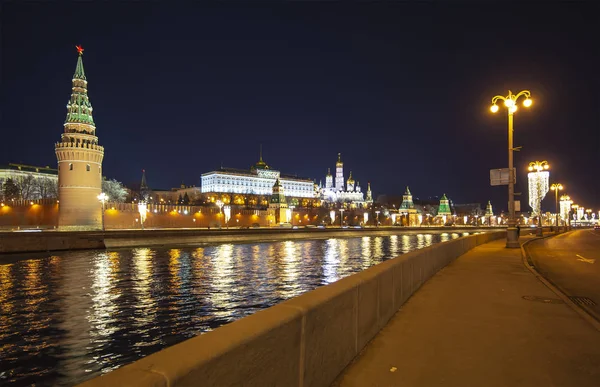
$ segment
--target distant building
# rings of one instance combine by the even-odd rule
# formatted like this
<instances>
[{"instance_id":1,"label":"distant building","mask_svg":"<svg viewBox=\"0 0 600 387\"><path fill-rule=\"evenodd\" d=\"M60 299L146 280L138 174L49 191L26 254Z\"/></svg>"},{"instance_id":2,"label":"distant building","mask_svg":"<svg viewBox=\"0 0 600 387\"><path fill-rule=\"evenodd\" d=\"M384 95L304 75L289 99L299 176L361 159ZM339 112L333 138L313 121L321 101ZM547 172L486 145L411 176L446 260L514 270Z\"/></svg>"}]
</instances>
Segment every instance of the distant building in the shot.
<instances>
[{"instance_id":1,"label":"distant building","mask_svg":"<svg viewBox=\"0 0 600 387\"><path fill-rule=\"evenodd\" d=\"M366 199L361 189L359 182L354 180L351 171L345 187L344 184L344 180L343 163L339 152L336 164L336 171L335 184L329 168L325 180L325 184L324 188L320 183L317 187L317 192L319 196L323 201L332 203L339 202L349 202L357 206L364 206L373 202L370 184L369 182Z\"/></svg>"},{"instance_id":2,"label":"distant building","mask_svg":"<svg viewBox=\"0 0 600 387\"><path fill-rule=\"evenodd\" d=\"M248 170L229 168L221 168L218 170L205 173L201 175L201 193L226 193L260 195L271 195L275 181L279 180L288 197L311 198L315 197L313 180L290 175L283 174L279 171L272 169L262 160L262 151L258 162Z\"/></svg>"},{"instance_id":3,"label":"distant building","mask_svg":"<svg viewBox=\"0 0 600 387\"><path fill-rule=\"evenodd\" d=\"M4 183L10 178L19 188L25 188L23 185L29 177L33 178L30 183L30 187L27 187L27 197L22 197L19 199L32 200L47 198L55 198L58 194L57 190L58 174L58 170L48 166L42 167L23 164L10 163L5 166L0 166L0 189L2 189ZM21 196L25 193L21 191Z\"/></svg>"}]
</instances>

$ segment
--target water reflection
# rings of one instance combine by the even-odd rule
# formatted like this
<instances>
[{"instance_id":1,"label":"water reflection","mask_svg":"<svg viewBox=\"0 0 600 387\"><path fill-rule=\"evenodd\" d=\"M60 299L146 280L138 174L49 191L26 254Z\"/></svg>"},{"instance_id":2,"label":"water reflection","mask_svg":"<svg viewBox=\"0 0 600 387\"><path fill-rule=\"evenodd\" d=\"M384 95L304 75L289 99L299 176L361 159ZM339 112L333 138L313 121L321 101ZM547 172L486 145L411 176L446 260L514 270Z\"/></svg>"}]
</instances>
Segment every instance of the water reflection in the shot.
<instances>
[{"instance_id":1,"label":"water reflection","mask_svg":"<svg viewBox=\"0 0 600 387\"><path fill-rule=\"evenodd\" d=\"M457 233L446 234L414 234L322 240L220 245L178 248L139 248L114 251L83 251L64 252L51 257L23 260L0 266L0 385L11 382L17 385L73 385L121 366L161 349L306 292L407 252L461 236Z\"/></svg>"}]
</instances>

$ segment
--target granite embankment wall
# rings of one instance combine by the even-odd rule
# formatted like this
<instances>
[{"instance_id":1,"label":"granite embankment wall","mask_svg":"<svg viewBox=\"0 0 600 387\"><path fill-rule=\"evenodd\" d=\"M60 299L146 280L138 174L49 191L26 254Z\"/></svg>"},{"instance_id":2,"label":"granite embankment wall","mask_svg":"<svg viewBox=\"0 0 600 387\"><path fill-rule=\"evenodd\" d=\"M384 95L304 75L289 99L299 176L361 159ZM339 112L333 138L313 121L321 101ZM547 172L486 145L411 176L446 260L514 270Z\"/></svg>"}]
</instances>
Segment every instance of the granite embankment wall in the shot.
<instances>
[{"instance_id":1,"label":"granite embankment wall","mask_svg":"<svg viewBox=\"0 0 600 387\"><path fill-rule=\"evenodd\" d=\"M495 232L464 237L411 252L292 299L171 347L165 349L108 374L83 383L81 387L117 386L329 386L337 376L388 321L400 307L421 285L438 271L459 256L476 246L505 236L505 232Z\"/></svg>"},{"instance_id":2,"label":"granite embankment wall","mask_svg":"<svg viewBox=\"0 0 600 387\"><path fill-rule=\"evenodd\" d=\"M295 230L272 228L240 230L201 230L193 229L137 230L119 230L103 232L58 232L54 231L34 232L0 232L0 254L57 251L68 250L116 248L158 246L172 246L189 244L218 243L231 243L299 239L316 239L336 237L347 237L387 235L401 233L458 232L466 232L489 231L489 229L434 227L414 228L383 227L379 228L351 229L330 228L326 229L299 229Z\"/></svg>"}]
</instances>

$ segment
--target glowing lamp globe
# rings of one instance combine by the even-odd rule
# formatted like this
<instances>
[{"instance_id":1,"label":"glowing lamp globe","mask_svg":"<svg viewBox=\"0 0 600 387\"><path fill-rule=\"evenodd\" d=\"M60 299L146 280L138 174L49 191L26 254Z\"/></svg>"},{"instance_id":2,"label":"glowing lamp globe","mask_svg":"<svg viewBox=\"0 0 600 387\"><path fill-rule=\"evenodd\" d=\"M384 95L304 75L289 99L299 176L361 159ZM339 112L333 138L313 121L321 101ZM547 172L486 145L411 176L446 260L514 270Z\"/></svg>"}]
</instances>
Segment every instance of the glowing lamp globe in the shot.
<instances>
[{"instance_id":1,"label":"glowing lamp globe","mask_svg":"<svg viewBox=\"0 0 600 387\"><path fill-rule=\"evenodd\" d=\"M523 105L526 107L530 107L532 104L532 100L529 98L528 98L524 100Z\"/></svg>"},{"instance_id":2,"label":"glowing lamp globe","mask_svg":"<svg viewBox=\"0 0 600 387\"><path fill-rule=\"evenodd\" d=\"M544 164L544 169L547 169L545 170L549 169L549 164Z\"/></svg>"},{"instance_id":3,"label":"glowing lamp globe","mask_svg":"<svg viewBox=\"0 0 600 387\"><path fill-rule=\"evenodd\" d=\"M496 113L499 109L499 107L498 106L494 104L494 105L491 106L490 109L492 113Z\"/></svg>"},{"instance_id":4,"label":"glowing lamp globe","mask_svg":"<svg viewBox=\"0 0 600 387\"><path fill-rule=\"evenodd\" d=\"M505 106L509 108L513 106L514 106L514 101L511 99L506 99L504 102Z\"/></svg>"}]
</instances>

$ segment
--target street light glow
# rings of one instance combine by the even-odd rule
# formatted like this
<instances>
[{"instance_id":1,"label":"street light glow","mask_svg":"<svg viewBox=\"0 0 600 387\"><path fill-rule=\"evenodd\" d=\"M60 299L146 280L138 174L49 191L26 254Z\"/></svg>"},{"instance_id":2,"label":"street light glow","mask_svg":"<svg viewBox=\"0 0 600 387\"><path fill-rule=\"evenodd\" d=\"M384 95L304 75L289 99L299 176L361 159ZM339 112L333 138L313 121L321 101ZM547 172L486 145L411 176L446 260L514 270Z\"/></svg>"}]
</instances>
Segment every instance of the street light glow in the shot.
<instances>
[{"instance_id":1,"label":"street light glow","mask_svg":"<svg viewBox=\"0 0 600 387\"><path fill-rule=\"evenodd\" d=\"M490 108L491 112L494 113L498 112L499 108L496 104L493 104Z\"/></svg>"},{"instance_id":2,"label":"street light glow","mask_svg":"<svg viewBox=\"0 0 600 387\"><path fill-rule=\"evenodd\" d=\"M532 100L530 98L526 98L523 103L524 106L526 107L530 107L532 104Z\"/></svg>"}]
</instances>

